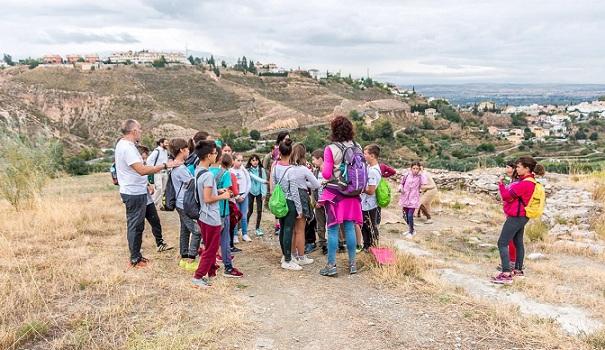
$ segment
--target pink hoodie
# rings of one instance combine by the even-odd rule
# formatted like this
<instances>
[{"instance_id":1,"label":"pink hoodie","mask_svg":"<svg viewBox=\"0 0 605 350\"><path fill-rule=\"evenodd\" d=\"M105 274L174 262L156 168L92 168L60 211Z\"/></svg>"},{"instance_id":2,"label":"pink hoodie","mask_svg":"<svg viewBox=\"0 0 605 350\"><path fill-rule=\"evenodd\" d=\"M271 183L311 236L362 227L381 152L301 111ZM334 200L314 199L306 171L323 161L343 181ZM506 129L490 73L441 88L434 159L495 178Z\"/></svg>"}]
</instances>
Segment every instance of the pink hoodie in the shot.
<instances>
[{"instance_id":1,"label":"pink hoodie","mask_svg":"<svg viewBox=\"0 0 605 350\"><path fill-rule=\"evenodd\" d=\"M401 182L399 188L400 195L399 204L402 208L418 208L420 205L420 195L421 187L429 182L426 177L422 172L415 176L409 171L401 177Z\"/></svg>"},{"instance_id":2,"label":"pink hoodie","mask_svg":"<svg viewBox=\"0 0 605 350\"><path fill-rule=\"evenodd\" d=\"M512 183L508 187L501 183L499 185L499 189L503 202L503 212L509 217L517 217L526 216L525 207L529 202L533 194L536 185L530 181L525 181L526 178L530 177L534 178L534 175L527 175ZM519 201L519 197L523 202Z\"/></svg>"}]
</instances>

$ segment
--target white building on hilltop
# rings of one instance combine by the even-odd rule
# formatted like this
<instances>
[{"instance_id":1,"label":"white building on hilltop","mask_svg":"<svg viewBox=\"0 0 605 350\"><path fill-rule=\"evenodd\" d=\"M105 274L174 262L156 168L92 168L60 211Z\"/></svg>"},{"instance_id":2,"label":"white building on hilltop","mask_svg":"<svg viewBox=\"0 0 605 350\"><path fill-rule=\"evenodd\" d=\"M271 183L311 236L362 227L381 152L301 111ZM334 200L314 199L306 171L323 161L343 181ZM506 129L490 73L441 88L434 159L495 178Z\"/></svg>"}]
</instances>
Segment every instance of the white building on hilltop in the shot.
<instances>
[{"instance_id":1,"label":"white building on hilltop","mask_svg":"<svg viewBox=\"0 0 605 350\"><path fill-rule=\"evenodd\" d=\"M112 63L127 63L129 62L135 64L150 64L157 60L161 60L162 55L168 63L174 63L187 65L191 64L185 55L179 52L157 52L144 50L142 51L113 52L109 58Z\"/></svg>"}]
</instances>

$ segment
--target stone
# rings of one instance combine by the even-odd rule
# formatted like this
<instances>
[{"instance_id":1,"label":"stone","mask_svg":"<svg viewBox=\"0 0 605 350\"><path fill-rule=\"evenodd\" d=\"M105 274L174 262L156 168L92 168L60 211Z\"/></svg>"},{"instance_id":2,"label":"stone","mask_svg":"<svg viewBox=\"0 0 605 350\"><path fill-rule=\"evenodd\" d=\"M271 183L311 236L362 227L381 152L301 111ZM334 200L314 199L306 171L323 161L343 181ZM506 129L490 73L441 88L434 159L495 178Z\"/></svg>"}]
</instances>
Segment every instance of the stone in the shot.
<instances>
[{"instance_id":1,"label":"stone","mask_svg":"<svg viewBox=\"0 0 605 350\"><path fill-rule=\"evenodd\" d=\"M531 253L527 255L526 258L527 259L532 261L543 260L548 258L548 256L542 253Z\"/></svg>"}]
</instances>

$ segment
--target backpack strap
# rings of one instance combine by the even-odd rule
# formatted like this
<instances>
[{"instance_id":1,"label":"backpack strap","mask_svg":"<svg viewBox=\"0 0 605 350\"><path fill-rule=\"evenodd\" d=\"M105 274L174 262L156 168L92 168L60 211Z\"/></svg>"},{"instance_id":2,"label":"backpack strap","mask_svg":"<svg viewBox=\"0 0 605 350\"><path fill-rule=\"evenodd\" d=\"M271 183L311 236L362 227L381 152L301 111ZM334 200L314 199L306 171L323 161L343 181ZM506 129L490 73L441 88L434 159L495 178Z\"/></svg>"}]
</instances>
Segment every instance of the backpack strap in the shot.
<instances>
[{"instance_id":1,"label":"backpack strap","mask_svg":"<svg viewBox=\"0 0 605 350\"><path fill-rule=\"evenodd\" d=\"M156 149L153 150L155 151L152 151L152 155L153 153L153 152L157 152L157 153L153 166L156 166L157 162L159 158L159 151L156 147Z\"/></svg>"}]
</instances>

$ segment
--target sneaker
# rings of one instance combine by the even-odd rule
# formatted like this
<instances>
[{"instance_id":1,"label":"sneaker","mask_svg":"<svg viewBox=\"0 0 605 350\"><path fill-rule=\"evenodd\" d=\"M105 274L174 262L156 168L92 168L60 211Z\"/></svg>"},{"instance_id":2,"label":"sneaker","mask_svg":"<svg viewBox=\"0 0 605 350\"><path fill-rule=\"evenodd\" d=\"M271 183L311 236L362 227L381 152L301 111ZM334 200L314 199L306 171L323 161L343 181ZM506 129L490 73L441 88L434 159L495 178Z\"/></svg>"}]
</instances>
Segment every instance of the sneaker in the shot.
<instances>
[{"instance_id":1,"label":"sneaker","mask_svg":"<svg viewBox=\"0 0 605 350\"><path fill-rule=\"evenodd\" d=\"M433 221L431 219L427 219L424 223L425 224L433 224Z\"/></svg>"},{"instance_id":2,"label":"sneaker","mask_svg":"<svg viewBox=\"0 0 605 350\"><path fill-rule=\"evenodd\" d=\"M516 270L515 268L512 272L512 276L515 278L521 278L521 279L525 278L524 271L522 270Z\"/></svg>"},{"instance_id":3,"label":"sneaker","mask_svg":"<svg viewBox=\"0 0 605 350\"><path fill-rule=\"evenodd\" d=\"M232 268L223 272L223 276L230 278L239 278L243 277L243 273L236 269L237 268L232 267Z\"/></svg>"},{"instance_id":4,"label":"sneaker","mask_svg":"<svg viewBox=\"0 0 605 350\"><path fill-rule=\"evenodd\" d=\"M236 247L232 247L231 250L232 253L237 253L242 251L242 250Z\"/></svg>"},{"instance_id":5,"label":"sneaker","mask_svg":"<svg viewBox=\"0 0 605 350\"><path fill-rule=\"evenodd\" d=\"M238 235L235 235L233 239L233 243L235 244L239 243L239 239Z\"/></svg>"},{"instance_id":6,"label":"sneaker","mask_svg":"<svg viewBox=\"0 0 605 350\"><path fill-rule=\"evenodd\" d=\"M305 255L302 256L296 257L296 258L295 262L299 265L302 266L311 264L315 261Z\"/></svg>"},{"instance_id":7,"label":"sneaker","mask_svg":"<svg viewBox=\"0 0 605 350\"><path fill-rule=\"evenodd\" d=\"M346 252L346 249L344 245L339 244L338 249L338 253L342 253Z\"/></svg>"},{"instance_id":8,"label":"sneaker","mask_svg":"<svg viewBox=\"0 0 605 350\"><path fill-rule=\"evenodd\" d=\"M150 263L148 259L144 258L140 258L137 262L131 262L130 265L132 268L136 268L138 269L147 267L149 264Z\"/></svg>"},{"instance_id":9,"label":"sneaker","mask_svg":"<svg viewBox=\"0 0 605 350\"><path fill-rule=\"evenodd\" d=\"M364 248L362 247L364 246L358 245L356 247L356 253L358 253L362 252Z\"/></svg>"},{"instance_id":10,"label":"sneaker","mask_svg":"<svg viewBox=\"0 0 605 350\"><path fill-rule=\"evenodd\" d=\"M356 274L357 272L356 264L354 263L353 263L349 265L350 273L351 274Z\"/></svg>"},{"instance_id":11,"label":"sneaker","mask_svg":"<svg viewBox=\"0 0 605 350\"><path fill-rule=\"evenodd\" d=\"M260 237L264 235L264 231L263 233L262 229L258 228L260 229L256 229L255 233L257 237Z\"/></svg>"},{"instance_id":12,"label":"sneaker","mask_svg":"<svg viewBox=\"0 0 605 350\"><path fill-rule=\"evenodd\" d=\"M513 279L512 274L506 275L505 273L501 273L494 277L492 277L491 282L497 284L505 284L509 285L513 283Z\"/></svg>"},{"instance_id":13,"label":"sneaker","mask_svg":"<svg viewBox=\"0 0 605 350\"><path fill-rule=\"evenodd\" d=\"M328 251L328 250L327 246L322 246L322 253L323 255L327 255Z\"/></svg>"},{"instance_id":14,"label":"sneaker","mask_svg":"<svg viewBox=\"0 0 605 350\"><path fill-rule=\"evenodd\" d=\"M409 239L413 239L413 238L415 234L416 233L411 232L407 232L404 234L404 238Z\"/></svg>"},{"instance_id":15,"label":"sneaker","mask_svg":"<svg viewBox=\"0 0 605 350\"><path fill-rule=\"evenodd\" d=\"M319 271L320 275L325 276L335 276L337 273L336 265L332 265L328 264L327 265Z\"/></svg>"},{"instance_id":16,"label":"sneaker","mask_svg":"<svg viewBox=\"0 0 605 350\"><path fill-rule=\"evenodd\" d=\"M165 243L161 243L157 248L157 252L162 252L170 250L171 250L175 247L169 246L169 245Z\"/></svg>"},{"instance_id":17,"label":"sneaker","mask_svg":"<svg viewBox=\"0 0 605 350\"><path fill-rule=\"evenodd\" d=\"M305 245L304 254L308 254L312 252L316 249L316 244L314 243L308 243Z\"/></svg>"},{"instance_id":18,"label":"sneaker","mask_svg":"<svg viewBox=\"0 0 605 350\"><path fill-rule=\"evenodd\" d=\"M280 226L275 226L275 235L279 235L280 231Z\"/></svg>"},{"instance_id":19,"label":"sneaker","mask_svg":"<svg viewBox=\"0 0 605 350\"><path fill-rule=\"evenodd\" d=\"M250 242L252 241L248 234L244 235L243 234L242 240L246 242Z\"/></svg>"},{"instance_id":20,"label":"sneaker","mask_svg":"<svg viewBox=\"0 0 605 350\"><path fill-rule=\"evenodd\" d=\"M291 261L287 262L284 260L281 264L281 266L283 269L296 271L302 270L302 267L295 262L293 258Z\"/></svg>"},{"instance_id":21,"label":"sneaker","mask_svg":"<svg viewBox=\"0 0 605 350\"><path fill-rule=\"evenodd\" d=\"M207 288L211 286L211 283L205 278L198 279L194 278L192 278L192 283L194 288Z\"/></svg>"}]
</instances>

